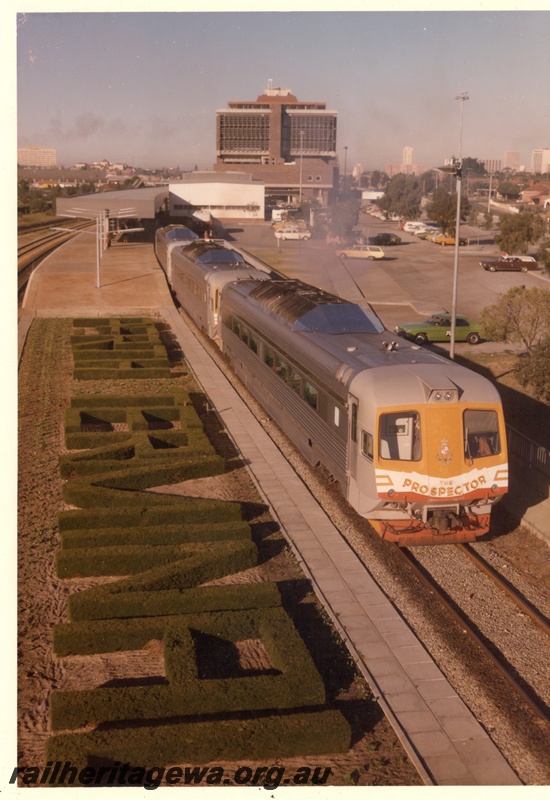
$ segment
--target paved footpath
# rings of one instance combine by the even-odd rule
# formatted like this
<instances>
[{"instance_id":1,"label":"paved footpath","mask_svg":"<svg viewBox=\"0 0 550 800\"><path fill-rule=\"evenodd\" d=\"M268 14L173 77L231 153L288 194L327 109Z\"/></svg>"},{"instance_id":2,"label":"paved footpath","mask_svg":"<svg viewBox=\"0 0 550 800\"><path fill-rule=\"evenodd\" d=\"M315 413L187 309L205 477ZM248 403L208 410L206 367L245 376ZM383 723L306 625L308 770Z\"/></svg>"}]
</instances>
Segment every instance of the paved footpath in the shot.
<instances>
[{"instance_id":1,"label":"paved footpath","mask_svg":"<svg viewBox=\"0 0 550 800\"><path fill-rule=\"evenodd\" d=\"M94 244L81 235L44 261L31 280L20 317L20 351L33 317L56 317L138 315L159 316L171 326L187 362L212 403L247 464L255 482L351 652L426 785L522 785L520 780L445 678L433 660L364 567L305 486L192 333L175 308L161 270L156 261L151 244L117 244L104 253L101 265L101 288L97 288Z\"/></svg>"}]
</instances>

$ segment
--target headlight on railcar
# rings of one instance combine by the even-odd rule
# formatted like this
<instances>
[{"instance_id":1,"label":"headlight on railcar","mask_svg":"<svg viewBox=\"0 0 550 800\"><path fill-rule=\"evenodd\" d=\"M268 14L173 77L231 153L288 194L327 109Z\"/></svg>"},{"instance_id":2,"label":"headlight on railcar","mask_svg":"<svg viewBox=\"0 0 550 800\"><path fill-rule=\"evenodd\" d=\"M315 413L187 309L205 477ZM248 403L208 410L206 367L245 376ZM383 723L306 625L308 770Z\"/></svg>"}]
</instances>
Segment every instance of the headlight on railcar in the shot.
<instances>
[{"instance_id":1,"label":"headlight on railcar","mask_svg":"<svg viewBox=\"0 0 550 800\"><path fill-rule=\"evenodd\" d=\"M441 390L434 390L429 394L428 402L457 402L457 389L443 389Z\"/></svg>"}]
</instances>

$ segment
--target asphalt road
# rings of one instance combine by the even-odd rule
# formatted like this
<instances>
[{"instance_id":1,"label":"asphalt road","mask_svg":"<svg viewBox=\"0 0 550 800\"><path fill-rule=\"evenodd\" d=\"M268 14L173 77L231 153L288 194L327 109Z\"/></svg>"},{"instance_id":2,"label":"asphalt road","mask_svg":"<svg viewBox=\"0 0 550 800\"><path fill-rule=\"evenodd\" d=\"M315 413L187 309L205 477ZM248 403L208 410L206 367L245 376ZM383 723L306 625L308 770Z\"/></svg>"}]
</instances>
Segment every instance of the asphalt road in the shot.
<instances>
[{"instance_id":1,"label":"asphalt road","mask_svg":"<svg viewBox=\"0 0 550 800\"><path fill-rule=\"evenodd\" d=\"M455 251L453 246L444 247L420 239L399 229L396 223L383 221L364 213L359 220L365 238L381 232L396 232L403 239L402 244L385 248L386 259L377 261L347 260L345 264L335 255L337 247L318 240L301 241L287 240L278 242L275 238L270 223L252 223L228 229L229 238L286 275L300 279L357 303L370 302L390 331L398 323L423 319L431 313L451 309ZM459 249L459 273L457 299L457 313L467 315L477 320L483 308L496 302L498 295L517 285L550 287L550 281L540 272L487 272L479 266L480 259L499 255L490 233L464 225L461 229L461 236L469 238L470 244ZM476 349L494 351L508 346L483 343ZM457 348L468 350L470 346L457 343Z\"/></svg>"}]
</instances>

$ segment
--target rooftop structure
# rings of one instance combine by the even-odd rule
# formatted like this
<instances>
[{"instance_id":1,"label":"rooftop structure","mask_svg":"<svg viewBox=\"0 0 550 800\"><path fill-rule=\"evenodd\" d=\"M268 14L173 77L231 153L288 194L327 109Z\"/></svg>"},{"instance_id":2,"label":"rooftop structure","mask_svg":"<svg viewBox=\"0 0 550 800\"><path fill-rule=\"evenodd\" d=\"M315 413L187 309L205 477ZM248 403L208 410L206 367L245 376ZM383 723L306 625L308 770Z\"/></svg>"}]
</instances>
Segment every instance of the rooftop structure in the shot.
<instances>
[{"instance_id":1,"label":"rooftop structure","mask_svg":"<svg viewBox=\"0 0 550 800\"><path fill-rule=\"evenodd\" d=\"M254 101L230 101L227 108L216 111L216 135L217 159L214 169L218 172L226 172L238 169L251 174L254 179L265 181L267 195L288 202L299 200L303 196L309 199L316 198L325 203L337 183L337 166L336 143L337 111L327 110L325 102L301 102L286 88L273 88L271 80L263 93Z\"/></svg>"}]
</instances>

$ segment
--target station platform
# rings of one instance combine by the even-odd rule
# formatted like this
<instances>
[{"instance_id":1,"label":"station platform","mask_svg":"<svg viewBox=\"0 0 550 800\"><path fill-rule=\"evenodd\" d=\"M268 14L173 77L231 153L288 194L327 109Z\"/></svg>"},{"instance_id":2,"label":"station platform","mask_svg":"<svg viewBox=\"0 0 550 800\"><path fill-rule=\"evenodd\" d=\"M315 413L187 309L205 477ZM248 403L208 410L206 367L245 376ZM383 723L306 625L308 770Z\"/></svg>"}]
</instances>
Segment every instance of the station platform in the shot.
<instances>
[{"instance_id":1,"label":"station platform","mask_svg":"<svg viewBox=\"0 0 550 800\"><path fill-rule=\"evenodd\" d=\"M309 491L201 345L177 311L150 244L115 244L103 254L99 289L96 284L95 242L80 235L57 251L40 265L31 279L20 315L19 346L22 353L26 333L35 317L55 317L136 315L157 316L169 324L195 377L212 402L227 431L249 467L252 478L320 598L419 773L425 785L519 786L520 780L397 611L372 578Z\"/></svg>"}]
</instances>

